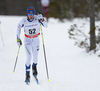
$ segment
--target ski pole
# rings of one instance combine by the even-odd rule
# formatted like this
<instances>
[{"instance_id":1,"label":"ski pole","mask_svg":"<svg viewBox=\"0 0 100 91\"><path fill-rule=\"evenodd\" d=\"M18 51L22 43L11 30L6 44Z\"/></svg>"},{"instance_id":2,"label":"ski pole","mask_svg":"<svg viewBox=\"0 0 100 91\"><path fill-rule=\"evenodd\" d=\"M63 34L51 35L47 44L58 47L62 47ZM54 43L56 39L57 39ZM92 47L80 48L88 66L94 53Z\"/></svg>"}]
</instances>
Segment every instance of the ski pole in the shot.
<instances>
[{"instance_id":1,"label":"ski pole","mask_svg":"<svg viewBox=\"0 0 100 91\"><path fill-rule=\"evenodd\" d=\"M49 82L49 77L47 64L46 54L45 49L44 40L43 36L42 25L40 23L41 32L42 40L44 53L45 61L46 69L48 82Z\"/></svg>"},{"instance_id":2,"label":"ski pole","mask_svg":"<svg viewBox=\"0 0 100 91\"><path fill-rule=\"evenodd\" d=\"M4 47L4 42L1 30L1 29L0 27L0 32L3 45ZM0 20L0 24L1 26L1 22Z\"/></svg>"},{"instance_id":3,"label":"ski pole","mask_svg":"<svg viewBox=\"0 0 100 91\"><path fill-rule=\"evenodd\" d=\"M14 74L16 66L19 53L20 49L20 46L19 46L16 59L13 71Z\"/></svg>"}]
</instances>

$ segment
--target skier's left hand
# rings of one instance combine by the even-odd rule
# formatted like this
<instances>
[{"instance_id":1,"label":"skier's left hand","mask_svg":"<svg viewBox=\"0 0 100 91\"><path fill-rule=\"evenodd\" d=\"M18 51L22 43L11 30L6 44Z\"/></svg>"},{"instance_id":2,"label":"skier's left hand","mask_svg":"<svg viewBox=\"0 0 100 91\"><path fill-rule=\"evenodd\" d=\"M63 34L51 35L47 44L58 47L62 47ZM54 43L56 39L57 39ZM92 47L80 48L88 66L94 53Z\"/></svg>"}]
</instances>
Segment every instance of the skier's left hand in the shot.
<instances>
[{"instance_id":1,"label":"skier's left hand","mask_svg":"<svg viewBox=\"0 0 100 91\"><path fill-rule=\"evenodd\" d=\"M44 19L44 18L41 13L40 15L39 13L38 18L39 20L43 21Z\"/></svg>"}]
</instances>

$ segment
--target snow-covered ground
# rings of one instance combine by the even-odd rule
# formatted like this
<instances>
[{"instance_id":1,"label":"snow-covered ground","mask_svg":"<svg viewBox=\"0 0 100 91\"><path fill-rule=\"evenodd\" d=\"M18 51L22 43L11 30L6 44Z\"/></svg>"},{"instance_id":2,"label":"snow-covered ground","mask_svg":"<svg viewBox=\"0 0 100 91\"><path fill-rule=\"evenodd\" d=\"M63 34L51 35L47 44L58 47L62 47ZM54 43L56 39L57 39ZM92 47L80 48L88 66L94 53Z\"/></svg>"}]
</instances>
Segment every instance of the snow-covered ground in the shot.
<instances>
[{"instance_id":1,"label":"snow-covered ground","mask_svg":"<svg viewBox=\"0 0 100 91\"><path fill-rule=\"evenodd\" d=\"M0 30L2 33L3 38L4 42L4 47L3 45L1 35L0 36L0 91L100 91L100 57L97 56L100 54L99 50L96 54L85 53L85 49L81 49L76 46L74 46L74 41L69 39L68 36L68 30L72 24L80 24L85 23L87 26L85 30L89 32L89 21L84 19L76 19L72 21L67 21L67 20L63 23L51 18L48 23L48 28L43 28L44 38L47 60L48 68L49 72L50 82L47 81L47 77L46 73L44 57L43 53L42 40L40 35L40 50L39 54L38 71L38 78L41 84L37 85L31 73L31 82L29 86L25 84L24 79L25 81L25 65L26 55L24 50L24 46L23 44L20 50L17 64L16 69L14 74L13 70L17 54L18 48L16 41L16 30L18 22L25 16L0 16L0 20L1 22L0 26ZM24 38L24 31L22 28L21 36L22 42ZM100 22L96 22L97 25L100 25Z\"/></svg>"}]
</instances>

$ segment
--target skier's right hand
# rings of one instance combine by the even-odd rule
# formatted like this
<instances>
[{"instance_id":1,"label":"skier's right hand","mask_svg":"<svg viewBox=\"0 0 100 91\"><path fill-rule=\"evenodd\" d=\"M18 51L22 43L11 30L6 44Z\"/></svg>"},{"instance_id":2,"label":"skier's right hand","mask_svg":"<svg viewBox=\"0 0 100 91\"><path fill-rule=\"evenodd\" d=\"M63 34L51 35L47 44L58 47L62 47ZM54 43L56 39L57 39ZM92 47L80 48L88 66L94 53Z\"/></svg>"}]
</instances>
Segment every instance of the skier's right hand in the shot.
<instances>
[{"instance_id":1,"label":"skier's right hand","mask_svg":"<svg viewBox=\"0 0 100 91\"><path fill-rule=\"evenodd\" d=\"M17 43L19 47L23 44L22 43L21 39L17 39Z\"/></svg>"}]
</instances>

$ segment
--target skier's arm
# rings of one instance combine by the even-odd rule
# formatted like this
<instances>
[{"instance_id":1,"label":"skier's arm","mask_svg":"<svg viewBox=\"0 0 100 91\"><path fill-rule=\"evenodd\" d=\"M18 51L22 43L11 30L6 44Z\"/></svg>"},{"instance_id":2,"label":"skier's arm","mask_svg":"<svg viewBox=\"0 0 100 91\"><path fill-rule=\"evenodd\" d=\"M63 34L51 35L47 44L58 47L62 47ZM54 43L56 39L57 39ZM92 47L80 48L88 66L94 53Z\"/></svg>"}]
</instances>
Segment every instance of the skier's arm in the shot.
<instances>
[{"instance_id":1,"label":"skier's arm","mask_svg":"<svg viewBox=\"0 0 100 91\"><path fill-rule=\"evenodd\" d=\"M22 20L18 23L17 32L17 42L18 46L21 46L22 44L22 42L20 38L21 29L24 25L23 20Z\"/></svg>"},{"instance_id":2,"label":"skier's arm","mask_svg":"<svg viewBox=\"0 0 100 91\"><path fill-rule=\"evenodd\" d=\"M17 39L20 39L21 28L24 26L23 20L22 20L18 23L17 30Z\"/></svg>"}]
</instances>

